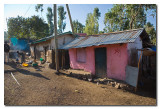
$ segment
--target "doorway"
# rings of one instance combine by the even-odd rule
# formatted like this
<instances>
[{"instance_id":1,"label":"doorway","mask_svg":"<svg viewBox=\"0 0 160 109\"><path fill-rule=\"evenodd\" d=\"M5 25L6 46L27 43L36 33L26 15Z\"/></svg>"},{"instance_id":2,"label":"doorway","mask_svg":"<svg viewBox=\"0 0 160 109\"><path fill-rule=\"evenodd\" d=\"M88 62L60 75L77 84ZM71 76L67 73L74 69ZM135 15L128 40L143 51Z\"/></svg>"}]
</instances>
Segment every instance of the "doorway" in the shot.
<instances>
[{"instance_id":1,"label":"doorway","mask_svg":"<svg viewBox=\"0 0 160 109\"><path fill-rule=\"evenodd\" d=\"M49 50L49 46L45 46L44 49L44 57L45 59L43 60L47 61L47 51Z\"/></svg>"},{"instance_id":2,"label":"doorway","mask_svg":"<svg viewBox=\"0 0 160 109\"><path fill-rule=\"evenodd\" d=\"M101 78L105 78L106 76L106 68L107 70L106 66L107 68L106 61L107 63L106 56L106 51L107 51L105 47L103 48L95 48L95 68L96 76Z\"/></svg>"}]
</instances>

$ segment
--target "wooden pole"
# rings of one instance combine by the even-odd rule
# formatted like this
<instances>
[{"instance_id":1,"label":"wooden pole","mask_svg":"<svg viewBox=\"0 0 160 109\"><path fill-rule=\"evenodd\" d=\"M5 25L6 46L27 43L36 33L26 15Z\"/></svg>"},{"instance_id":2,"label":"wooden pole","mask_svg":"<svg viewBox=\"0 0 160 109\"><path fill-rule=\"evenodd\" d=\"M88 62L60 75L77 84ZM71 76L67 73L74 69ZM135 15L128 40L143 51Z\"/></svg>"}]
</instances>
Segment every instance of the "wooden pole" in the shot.
<instances>
[{"instance_id":1,"label":"wooden pole","mask_svg":"<svg viewBox=\"0 0 160 109\"><path fill-rule=\"evenodd\" d=\"M72 30L73 35L74 33L74 26L73 28L72 20L69 8L68 4L66 4L67 11L69 16L70 23Z\"/></svg>"},{"instance_id":2,"label":"wooden pole","mask_svg":"<svg viewBox=\"0 0 160 109\"><path fill-rule=\"evenodd\" d=\"M57 40L58 42L57 37L57 8L55 3L54 6L54 37L55 51L55 61L56 67L56 71L59 72L59 63L58 52L58 48L57 50L58 47Z\"/></svg>"},{"instance_id":3,"label":"wooden pole","mask_svg":"<svg viewBox=\"0 0 160 109\"><path fill-rule=\"evenodd\" d=\"M66 68L65 67L65 50L62 50L62 69Z\"/></svg>"},{"instance_id":4,"label":"wooden pole","mask_svg":"<svg viewBox=\"0 0 160 109\"><path fill-rule=\"evenodd\" d=\"M142 55L142 50L141 52L138 64L138 73L137 84L135 90L136 93L137 89L137 88L139 76L139 68L140 62Z\"/></svg>"},{"instance_id":5,"label":"wooden pole","mask_svg":"<svg viewBox=\"0 0 160 109\"><path fill-rule=\"evenodd\" d=\"M62 59L62 67L61 67L63 70L64 62L64 58L63 49L62 51L62 57L61 55Z\"/></svg>"},{"instance_id":6,"label":"wooden pole","mask_svg":"<svg viewBox=\"0 0 160 109\"><path fill-rule=\"evenodd\" d=\"M34 63L36 63L36 45L34 45Z\"/></svg>"}]
</instances>

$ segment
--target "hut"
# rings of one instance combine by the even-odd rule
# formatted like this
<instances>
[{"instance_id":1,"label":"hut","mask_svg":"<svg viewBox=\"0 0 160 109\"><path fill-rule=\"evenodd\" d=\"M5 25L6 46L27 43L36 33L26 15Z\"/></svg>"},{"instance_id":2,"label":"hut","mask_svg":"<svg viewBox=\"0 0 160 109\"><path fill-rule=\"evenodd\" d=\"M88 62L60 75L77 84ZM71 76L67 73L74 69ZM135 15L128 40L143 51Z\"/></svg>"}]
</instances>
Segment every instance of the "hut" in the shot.
<instances>
[{"instance_id":1,"label":"hut","mask_svg":"<svg viewBox=\"0 0 160 109\"><path fill-rule=\"evenodd\" d=\"M99 35L93 35L82 37L78 37L76 38L71 42L61 47L61 49L69 49L70 65L71 69L82 69L85 71L89 72L97 77L104 78L106 77L115 79L120 80L126 81L127 75L126 77L127 73L126 70L127 66L136 67L138 67L139 58L142 52L137 50L143 48L148 47L148 43L150 43L150 40L148 35L145 30L145 29L141 28L139 29L135 29L122 31L107 33Z\"/></svg>"}]
</instances>

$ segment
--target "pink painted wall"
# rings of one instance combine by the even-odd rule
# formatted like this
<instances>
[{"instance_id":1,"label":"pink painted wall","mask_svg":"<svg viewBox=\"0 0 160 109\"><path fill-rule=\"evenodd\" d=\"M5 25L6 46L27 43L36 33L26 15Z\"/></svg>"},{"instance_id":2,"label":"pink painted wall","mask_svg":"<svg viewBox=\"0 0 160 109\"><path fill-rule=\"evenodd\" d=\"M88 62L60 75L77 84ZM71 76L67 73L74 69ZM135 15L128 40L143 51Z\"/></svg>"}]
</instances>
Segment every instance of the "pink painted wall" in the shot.
<instances>
[{"instance_id":1,"label":"pink painted wall","mask_svg":"<svg viewBox=\"0 0 160 109\"><path fill-rule=\"evenodd\" d=\"M112 45L108 47L107 48L107 75L108 77L117 79L121 80L125 80L126 72L125 74L125 69L128 62L128 57L127 48L127 44L123 44L121 47L119 44L115 44L113 45Z\"/></svg>"},{"instance_id":2,"label":"pink painted wall","mask_svg":"<svg viewBox=\"0 0 160 109\"><path fill-rule=\"evenodd\" d=\"M89 48L85 48L86 54L86 62L85 63L79 62L77 62L77 56L76 58L77 54L76 49L77 48L69 49L70 63L70 67L74 69L84 69L84 70L92 73L93 75L95 72L95 64L94 53L94 49L91 47L87 47Z\"/></svg>"},{"instance_id":3,"label":"pink painted wall","mask_svg":"<svg viewBox=\"0 0 160 109\"><path fill-rule=\"evenodd\" d=\"M76 53L76 48L70 49L69 48L70 64L71 68L76 69L85 69L83 70L93 73L91 74L95 74L95 57L94 48L105 47L107 48L106 52L107 58L107 67L106 65L107 69L107 73L106 71L107 77L121 80L125 80L125 68L128 62L128 61L127 44L124 44L120 46L120 44L113 44L111 45L107 45L97 46L89 47L85 48L86 52L86 61L85 63L79 62L77 62Z\"/></svg>"}]
</instances>

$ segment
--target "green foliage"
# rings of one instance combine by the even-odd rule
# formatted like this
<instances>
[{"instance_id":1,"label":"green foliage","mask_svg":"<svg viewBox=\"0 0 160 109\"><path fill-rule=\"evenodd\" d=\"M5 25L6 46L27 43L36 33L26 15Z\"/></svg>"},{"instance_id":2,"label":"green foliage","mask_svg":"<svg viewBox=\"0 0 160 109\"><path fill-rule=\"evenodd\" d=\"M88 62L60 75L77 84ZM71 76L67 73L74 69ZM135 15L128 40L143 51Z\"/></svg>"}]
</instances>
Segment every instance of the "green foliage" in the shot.
<instances>
[{"instance_id":1,"label":"green foliage","mask_svg":"<svg viewBox=\"0 0 160 109\"><path fill-rule=\"evenodd\" d=\"M100 11L99 13L99 8L95 7L97 8L94 8L94 10L93 15L97 18L95 19L99 19L99 18L101 15Z\"/></svg>"},{"instance_id":2,"label":"green foliage","mask_svg":"<svg viewBox=\"0 0 160 109\"><path fill-rule=\"evenodd\" d=\"M21 28L24 28L25 19L22 17L18 16L17 18L12 18L14 17L9 18L7 23L8 29L8 33L9 37L11 37L16 36L14 37L20 38L21 37L20 34L20 32L21 34L23 29Z\"/></svg>"},{"instance_id":3,"label":"green foliage","mask_svg":"<svg viewBox=\"0 0 160 109\"><path fill-rule=\"evenodd\" d=\"M28 22L30 26L30 30L31 38L34 39L38 39L48 36L49 34L48 35L49 31L48 32L49 29L48 24L46 24L44 20L38 16L31 16L33 17L29 18L29 22Z\"/></svg>"},{"instance_id":4,"label":"green foliage","mask_svg":"<svg viewBox=\"0 0 160 109\"><path fill-rule=\"evenodd\" d=\"M34 39L39 39L48 35L48 29L49 29L47 24L45 23L43 19L39 18L39 16L33 16L30 18L24 18L19 16L15 18L12 17L8 19L8 35L11 37L21 38Z\"/></svg>"},{"instance_id":5,"label":"green foliage","mask_svg":"<svg viewBox=\"0 0 160 109\"><path fill-rule=\"evenodd\" d=\"M84 25L79 22L78 20L75 20L71 23L73 23L74 31L74 33L83 33Z\"/></svg>"},{"instance_id":6,"label":"green foliage","mask_svg":"<svg viewBox=\"0 0 160 109\"><path fill-rule=\"evenodd\" d=\"M105 32L103 31L99 31L99 34L103 34Z\"/></svg>"},{"instance_id":7,"label":"green foliage","mask_svg":"<svg viewBox=\"0 0 160 109\"><path fill-rule=\"evenodd\" d=\"M99 18L101 13L100 13L98 8L95 8L93 13L94 14L90 13L87 14L86 25L84 29L84 32L88 34L86 35L89 35L98 34L99 30L99 26L98 21Z\"/></svg>"},{"instance_id":8,"label":"green foliage","mask_svg":"<svg viewBox=\"0 0 160 109\"><path fill-rule=\"evenodd\" d=\"M66 16L66 11L64 11L64 7L63 6L59 6L58 9L58 26L59 30L58 28L58 33L62 33L64 30L66 26L66 23L63 21L66 19L65 14Z\"/></svg>"},{"instance_id":9,"label":"green foliage","mask_svg":"<svg viewBox=\"0 0 160 109\"><path fill-rule=\"evenodd\" d=\"M153 24L150 23L150 22L146 22L148 23L144 26L146 31L150 37L151 41L155 46L156 44L156 31L153 25Z\"/></svg>"},{"instance_id":10,"label":"green foliage","mask_svg":"<svg viewBox=\"0 0 160 109\"><path fill-rule=\"evenodd\" d=\"M43 4L37 4L35 7L35 11L38 12L40 10L41 11L41 15L42 15L43 9Z\"/></svg>"},{"instance_id":11,"label":"green foliage","mask_svg":"<svg viewBox=\"0 0 160 109\"><path fill-rule=\"evenodd\" d=\"M150 5L146 4L148 5L140 4L119 4L121 5L117 4L119 5L114 5L109 12L105 13L104 23L106 27L104 29L105 32L109 32L118 31L129 29L138 28L143 28L146 23L146 12L149 10L153 10L155 13L156 7L156 5Z\"/></svg>"},{"instance_id":12,"label":"green foliage","mask_svg":"<svg viewBox=\"0 0 160 109\"><path fill-rule=\"evenodd\" d=\"M48 7L47 10L48 11L46 15L47 17L48 24L49 28L49 33L51 36L54 32L53 18L53 15L52 8Z\"/></svg>"}]
</instances>

